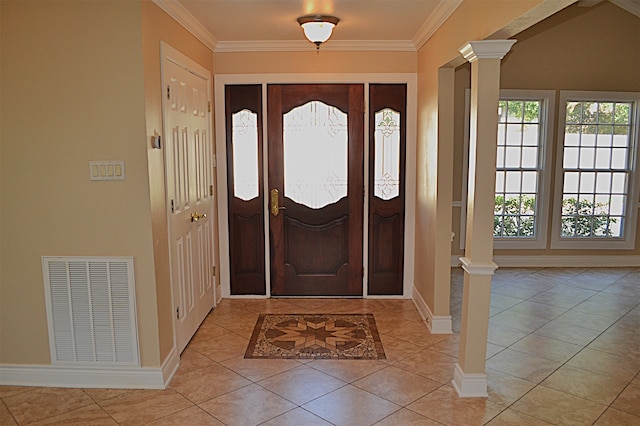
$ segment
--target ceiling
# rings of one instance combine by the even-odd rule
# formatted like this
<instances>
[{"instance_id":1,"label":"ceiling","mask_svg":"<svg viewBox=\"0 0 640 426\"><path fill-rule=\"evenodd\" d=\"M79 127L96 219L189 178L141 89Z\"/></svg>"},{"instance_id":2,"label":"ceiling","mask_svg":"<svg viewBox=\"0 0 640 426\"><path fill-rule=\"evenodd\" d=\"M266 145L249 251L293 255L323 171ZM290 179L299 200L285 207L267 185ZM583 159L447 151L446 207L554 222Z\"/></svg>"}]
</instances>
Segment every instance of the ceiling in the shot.
<instances>
[{"instance_id":1,"label":"ceiling","mask_svg":"<svg viewBox=\"0 0 640 426\"><path fill-rule=\"evenodd\" d=\"M360 50L377 49L384 45L390 50L415 50L422 45L462 2L462 0L155 0L153 1L184 25L189 25L192 32L216 51L269 50L296 50L315 49L314 45L304 39L302 31L296 20L300 16L311 14L327 14L337 16L340 20L330 40L323 45L322 49L337 50L356 49Z\"/></svg>"},{"instance_id":2,"label":"ceiling","mask_svg":"<svg viewBox=\"0 0 640 426\"><path fill-rule=\"evenodd\" d=\"M464 0L152 0L215 52L263 51L300 51L315 49L314 45L306 40L296 20L301 16L309 14L327 14L337 16L340 20L330 40L321 46L322 50L370 50L415 51L422 46L444 21L453 13ZM635 15L640 16L640 0L608 0ZM607 0L578 0L578 7L591 7Z\"/></svg>"}]
</instances>

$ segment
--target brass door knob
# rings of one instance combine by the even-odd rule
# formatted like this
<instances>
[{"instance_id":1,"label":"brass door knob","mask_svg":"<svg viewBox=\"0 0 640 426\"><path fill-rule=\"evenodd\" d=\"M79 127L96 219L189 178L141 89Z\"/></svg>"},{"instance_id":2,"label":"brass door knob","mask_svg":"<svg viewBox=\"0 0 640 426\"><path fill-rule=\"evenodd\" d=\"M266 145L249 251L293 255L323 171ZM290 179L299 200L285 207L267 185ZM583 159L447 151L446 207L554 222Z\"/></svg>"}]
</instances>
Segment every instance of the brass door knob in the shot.
<instances>
[{"instance_id":1,"label":"brass door knob","mask_svg":"<svg viewBox=\"0 0 640 426\"><path fill-rule=\"evenodd\" d=\"M199 220L207 217L206 213L203 213L201 214L197 212L195 212L190 215L191 221L191 222L195 222L199 221Z\"/></svg>"}]
</instances>

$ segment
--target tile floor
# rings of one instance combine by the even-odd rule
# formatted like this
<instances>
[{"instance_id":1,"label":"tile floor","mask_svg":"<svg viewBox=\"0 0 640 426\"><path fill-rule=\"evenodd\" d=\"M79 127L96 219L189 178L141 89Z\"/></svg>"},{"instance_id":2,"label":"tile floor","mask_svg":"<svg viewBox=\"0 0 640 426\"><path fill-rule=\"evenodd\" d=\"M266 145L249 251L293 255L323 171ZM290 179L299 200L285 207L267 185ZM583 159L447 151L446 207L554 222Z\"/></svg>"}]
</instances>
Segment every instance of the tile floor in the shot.
<instances>
[{"instance_id":1,"label":"tile floor","mask_svg":"<svg viewBox=\"0 0 640 426\"><path fill-rule=\"evenodd\" d=\"M459 399L450 383L457 356L462 294L462 273L453 269L451 299L454 335L430 335L411 301L374 299L354 300L316 299L225 300L209 315L183 354L180 366L167 390L61 389L0 386L0 425L28 424L125 425L358 425L574 425L640 425L640 268L604 269L547 268L541 269L500 269L494 278L487 359L489 397L485 399ZM374 313L387 357L385 361L299 360L242 359L258 313L290 313L294 312Z\"/></svg>"}]
</instances>

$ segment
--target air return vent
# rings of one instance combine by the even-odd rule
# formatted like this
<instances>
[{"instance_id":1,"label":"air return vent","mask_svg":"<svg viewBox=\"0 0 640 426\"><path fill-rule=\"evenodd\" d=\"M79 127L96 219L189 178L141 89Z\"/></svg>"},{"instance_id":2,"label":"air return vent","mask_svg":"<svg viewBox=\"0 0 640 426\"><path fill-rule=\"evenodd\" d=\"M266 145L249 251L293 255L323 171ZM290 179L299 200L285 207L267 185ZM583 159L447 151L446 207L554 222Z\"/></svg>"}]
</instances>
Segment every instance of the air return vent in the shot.
<instances>
[{"instance_id":1,"label":"air return vent","mask_svg":"<svg viewBox=\"0 0 640 426\"><path fill-rule=\"evenodd\" d=\"M103 365L138 366L139 362L136 320L133 257L43 257L43 267L52 364L78 365L85 367L91 365L96 366Z\"/></svg>"}]
</instances>

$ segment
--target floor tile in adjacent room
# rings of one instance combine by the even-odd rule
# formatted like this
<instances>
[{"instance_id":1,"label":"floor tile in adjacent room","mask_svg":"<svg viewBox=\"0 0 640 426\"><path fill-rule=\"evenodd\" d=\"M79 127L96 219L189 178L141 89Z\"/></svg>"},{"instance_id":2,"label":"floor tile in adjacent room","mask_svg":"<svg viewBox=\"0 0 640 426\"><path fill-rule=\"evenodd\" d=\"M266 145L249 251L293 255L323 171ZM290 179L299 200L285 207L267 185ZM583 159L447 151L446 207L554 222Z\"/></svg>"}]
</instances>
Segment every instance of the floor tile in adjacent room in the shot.
<instances>
[{"instance_id":1,"label":"floor tile in adjacent room","mask_svg":"<svg viewBox=\"0 0 640 426\"><path fill-rule=\"evenodd\" d=\"M613 403L611 406L613 408L636 416L640 416L640 386L629 384L623 391Z\"/></svg>"},{"instance_id":2,"label":"floor tile in adjacent room","mask_svg":"<svg viewBox=\"0 0 640 426\"><path fill-rule=\"evenodd\" d=\"M405 406L437 388L442 385L441 384L405 370L392 366L390 366L354 382L353 385L402 406Z\"/></svg>"},{"instance_id":3,"label":"floor tile in adjacent room","mask_svg":"<svg viewBox=\"0 0 640 426\"><path fill-rule=\"evenodd\" d=\"M224 426L224 424L210 415L199 407L194 406L147 424L146 426L189 426L193 425L202 426Z\"/></svg>"},{"instance_id":4,"label":"floor tile in adjacent room","mask_svg":"<svg viewBox=\"0 0 640 426\"><path fill-rule=\"evenodd\" d=\"M309 412L301 408L296 408L270 420L260 425L261 426L332 426L332 424Z\"/></svg>"},{"instance_id":5,"label":"floor tile in adjacent room","mask_svg":"<svg viewBox=\"0 0 640 426\"><path fill-rule=\"evenodd\" d=\"M511 349L554 361L565 362L581 350L583 346L565 342L549 338L535 334L530 334L509 347Z\"/></svg>"},{"instance_id":6,"label":"floor tile in adjacent room","mask_svg":"<svg viewBox=\"0 0 640 426\"><path fill-rule=\"evenodd\" d=\"M602 415L594 424L598 426L636 426L640 424L640 417L636 416L611 408L609 408Z\"/></svg>"},{"instance_id":7,"label":"floor tile in adjacent room","mask_svg":"<svg viewBox=\"0 0 640 426\"><path fill-rule=\"evenodd\" d=\"M539 383L561 365L561 363L536 356L520 352L508 348L487 360L486 367L493 370L504 373L535 383Z\"/></svg>"},{"instance_id":8,"label":"floor tile in adjacent room","mask_svg":"<svg viewBox=\"0 0 640 426\"><path fill-rule=\"evenodd\" d=\"M259 385L298 405L302 405L337 389L347 384L347 383L315 369L303 365L268 378L259 382Z\"/></svg>"},{"instance_id":9,"label":"floor tile in adjacent room","mask_svg":"<svg viewBox=\"0 0 640 426\"><path fill-rule=\"evenodd\" d=\"M542 382L542 385L557 390L602 404L609 405L627 385L627 381L577 368L568 365L564 365Z\"/></svg>"},{"instance_id":10,"label":"floor tile in adjacent room","mask_svg":"<svg viewBox=\"0 0 640 426\"><path fill-rule=\"evenodd\" d=\"M374 426L440 426L440 423L405 408L395 412L387 417L376 423Z\"/></svg>"},{"instance_id":11,"label":"floor tile in adjacent room","mask_svg":"<svg viewBox=\"0 0 640 426\"><path fill-rule=\"evenodd\" d=\"M523 413L511 409L507 409L487 423L487 426L548 426L552 424Z\"/></svg>"}]
</instances>

